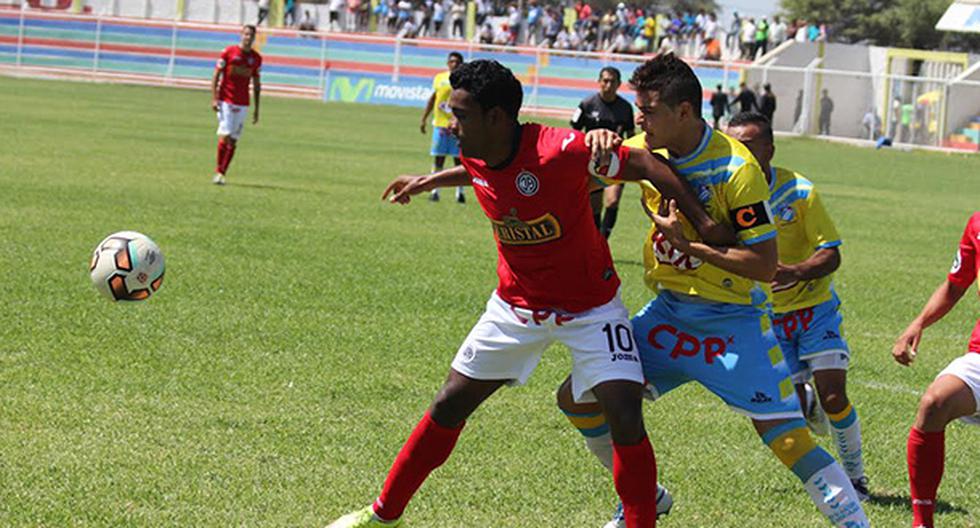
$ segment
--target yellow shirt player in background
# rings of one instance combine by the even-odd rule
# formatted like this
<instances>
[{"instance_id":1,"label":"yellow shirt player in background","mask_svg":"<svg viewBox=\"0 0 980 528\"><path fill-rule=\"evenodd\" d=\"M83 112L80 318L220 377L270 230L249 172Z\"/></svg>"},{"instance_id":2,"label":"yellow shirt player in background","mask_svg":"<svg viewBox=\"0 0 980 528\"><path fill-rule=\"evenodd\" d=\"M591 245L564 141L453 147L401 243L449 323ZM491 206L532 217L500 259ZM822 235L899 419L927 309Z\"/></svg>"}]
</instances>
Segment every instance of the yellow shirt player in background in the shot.
<instances>
[{"instance_id":1,"label":"yellow shirt player in background","mask_svg":"<svg viewBox=\"0 0 980 528\"><path fill-rule=\"evenodd\" d=\"M828 415L841 464L862 500L868 497L867 478L864 472L860 423L856 412L846 395L846 376L850 355L849 348L843 336L840 303L832 284L832 275L840 265L840 237L811 181L794 171L770 165L775 151L771 124L761 113L747 112L735 115L728 125L727 132L751 150L765 172L771 189L770 204L778 231L779 266L773 284L774 329L795 384L811 429L826 434ZM813 388L807 383L812 375L820 399L815 398Z\"/></svg>"},{"instance_id":2,"label":"yellow shirt player in background","mask_svg":"<svg viewBox=\"0 0 980 528\"><path fill-rule=\"evenodd\" d=\"M729 247L717 246L702 242L688 221L678 215L676 204L663 202L655 190L644 187L644 204L654 222L644 246L645 281L658 296L632 318L633 333L650 394L656 399L690 381L697 381L735 411L748 417L765 444L802 482L813 502L835 527L864 528L870 526L853 485L834 458L814 442L807 428L790 375L772 330L769 309L772 280L778 270L777 236L768 201L770 190L761 166L744 145L707 125L702 118L702 86L690 67L672 54L661 54L642 64L629 80L636 94L638 124L645 133L627 141L654 151L665 150L673 167L693 186L696 195L714 220L732 227L738 242ZM607 131L595 131L601 157L619 142ZM569 406L560 392L559 403L576 419L591 410L582 406ZM711 450L725 450L724 439L715 438L707 442Z\"/></svg>"},{"instance_id":3,"label":"yellow shirt player in background","mask_svg":"<svg viewBox=\"0 0 980 528\"><path fill-rule=\"evenodd\" d=\"M448 70L434 76L432 87L433 92L428 101L421 119L420 129L422 134L426 134L426 127L429 114L433 115L432 123L433 127L430 153L434 158L432 170L433 173L443 170L446 156L452 156L457 167L461 163L458 139L448 130L452 116L448 103L451 91L450 76L453 71L464 62L461 53L453 51L448 54L447 63ZM461 204L466 202L462 186L456 188L456 201ZM437 189L431 191L430 201L439 201L439 194Z\"/></svg>"}]
</instances>

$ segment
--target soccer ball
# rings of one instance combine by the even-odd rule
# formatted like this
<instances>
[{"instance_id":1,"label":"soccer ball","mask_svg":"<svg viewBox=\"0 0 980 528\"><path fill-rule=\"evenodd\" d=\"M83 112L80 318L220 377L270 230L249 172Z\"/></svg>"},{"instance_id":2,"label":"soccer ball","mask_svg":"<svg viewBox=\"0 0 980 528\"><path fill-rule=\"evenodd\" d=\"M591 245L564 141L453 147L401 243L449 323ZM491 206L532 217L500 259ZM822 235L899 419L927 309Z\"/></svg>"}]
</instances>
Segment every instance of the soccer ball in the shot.
<instances>
[{"instance_id":1,"label":"soccer ball","mask_svg":"<svg viewBox=\"0 0 980 528\"><path fill-rule=\"evenodd\" d=\"M159 248L151 239L140 233L132 231L122 231L110 235L99 243L93 253L90 265L90 277L97 290L105 296L115 301L134 301L145 300L160 288L164 274L164 258Z\"/></svg>"}]
</instances>

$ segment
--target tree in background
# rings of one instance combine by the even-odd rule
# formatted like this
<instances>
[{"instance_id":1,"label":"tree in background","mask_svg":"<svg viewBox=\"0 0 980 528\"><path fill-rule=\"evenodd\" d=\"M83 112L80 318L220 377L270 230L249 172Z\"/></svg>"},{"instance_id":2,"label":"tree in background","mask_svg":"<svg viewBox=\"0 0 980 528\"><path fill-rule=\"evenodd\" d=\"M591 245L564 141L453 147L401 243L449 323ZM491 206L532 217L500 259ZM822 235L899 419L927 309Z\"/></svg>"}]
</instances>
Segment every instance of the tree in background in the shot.
<instances>
[{"instance_id":1,"label":"tree in background","mask_svg":"<svg viewBox=\"0 0 980 528\"><path fill-rule=\"evenodd\" d=\"M937 31L934 26L952 2L948 0L781 0L782 11L792 20L799 19L827 24L831 29L832 40L848 43L863 42L876 45L885 46L937 50L946 49L969 51L980 51L980 37L968 34Z\"/></svg>"}]
</instances>

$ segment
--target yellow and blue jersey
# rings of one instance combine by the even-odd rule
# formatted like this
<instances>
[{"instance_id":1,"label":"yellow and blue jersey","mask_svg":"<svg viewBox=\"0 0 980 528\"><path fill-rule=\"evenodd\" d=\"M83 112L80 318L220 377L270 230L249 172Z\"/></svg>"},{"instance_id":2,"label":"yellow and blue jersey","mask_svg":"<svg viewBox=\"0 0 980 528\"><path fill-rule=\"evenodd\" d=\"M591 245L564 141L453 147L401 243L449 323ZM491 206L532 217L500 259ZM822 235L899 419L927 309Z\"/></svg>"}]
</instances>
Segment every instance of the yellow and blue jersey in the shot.
<instances>
[{"instance_id":1,"label":"yellow and blue jersey","mask_svg":"<svg viewBox=\"0 0 980 528\"><path fill-rule=\"evenodd\" d=\"M736 233L740 244L751 245L775 238L777 234L768 203L770 189L762 169L749 150L739 142L705 125L701 141L694 152L682 158L669 158L670 163L691 185L709 215L718 223L731 225ZM769 303L771 295L770 286L729 272L678 251L652 226L643 248L646 285L654 291L668 290L710 301L762 307ZM662 197L652 186L644 185L644 200L647 207L655 212L659 206ZM685 235L689 240L701 240L696 231L686 218L681 217ZM645 133L626 140L625 145L635 148L645 148Z\"/></svg>"},{"instance_id":2,"label":"yellow and blue jersey","mask_svg":"<svg viewBox=\"0 0 980 528\"><path fill-rule=\"evenodd\" d=\"M777 228L779 261L784 264L792 265L807 260L819 249L836 247L842 244L837 230L810 181L798 173L784 168L773 167L771 174L772 193L770 199L770 205ZM833 296L832 274L817 279L802 281L776 289L773 293L773 308L776 313L784 313L814 306L829 301Z\"/></svg>"},{"instance_id":3,"label":"yellow and blue jersey","mask_svg":"<svg viewBox=\"0 0 980 528\"><path fill-rule=\"evenodd\" d=\"M432 123L434 127L445 128L449 126L452 116L448 104L450 94L452 89L449 78L451 73L447 71L438 74L434 76L432 86L435 96L433 112L433 119Z\"/></svg>"}]
</instances>

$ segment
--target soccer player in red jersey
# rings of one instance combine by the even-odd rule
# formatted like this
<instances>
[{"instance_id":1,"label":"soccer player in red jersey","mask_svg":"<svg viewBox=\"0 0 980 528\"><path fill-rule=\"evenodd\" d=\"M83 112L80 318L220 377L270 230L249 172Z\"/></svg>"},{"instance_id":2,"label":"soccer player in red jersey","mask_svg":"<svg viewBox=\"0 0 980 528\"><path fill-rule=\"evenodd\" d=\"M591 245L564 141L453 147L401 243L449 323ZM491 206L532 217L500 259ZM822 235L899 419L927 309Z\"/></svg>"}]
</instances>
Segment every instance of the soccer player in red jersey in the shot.
<instances>
[{"instance_id":1,"label":"soccer player in red jersey","mask_svg":"<svg viewBox=\"0 0 980 528\"><path fill-rule=\"evenodd\" d=\"M734 241L734 233L710 220L695 196L668 165L646 151L620 147L608 157L594 159L581 132L518 122L523 90L512 72L495 61L477 60L460 66L451 74L451 131L460 141L463 165L427 176L399 176L385 190L382 197L398 203L409 203L411 196L440 187L472 185L476 197L491 223L498 249L498 286L479 321L459 348L447 380L396 458L375 504L337 519L329 528L360 528L399 525L404 508L428 475L448 458L469 415L502 385L525 383L547 346L556 340L565 343L572 351L575 399L597 401L608 415L614 450L613 476L630 528L650 528L656 524L656 463L642 422L641 397L643 377L631 332L628 312L618 294L620 284L606 241L593 224L588 192L598 176L624 180L645 180L682 202L681 207L695 216L694 225L714 240Z\"/></svg>"},{"instance_id":2,"label":"soccer player in red jersey","mask_svg":"<svg viewBox=\"0 0 980 528\"><path fill-rule=\"evenodd\" d=\"M219 138L217 150L217 167L212 182L219 185L225 184L225 175L234 154L237 141L241 134L246 117L249 104L249 84L251 83L254 95L254 103L253 124L257 124L259 117L259 100L261 88L259 73L262 62L262 56L252 48L257 33L254 25L245 25L241 33L241 43L236 46L228 46L222 53L217 63L212 80L212 110L216 112L219 124L217 132Z\"/></svg>"},{"instance_id":3,"label":"soccer player in red jersey","mask_svg":"<svg viewBox=\"0 0 980 528\"><path fill-rule=\"evenodd\" d=\"M907 444L907 457L913 513L913 528L934 528L933 517L937 492L943 474L945 445L944 432L947 424L958 418L967 423L980 425L980 335L980 320L972 332L966 354L954 360L938 375L921 398L914 424L910 431ZM907 366L914 360L924 329L943 318L956 304L980 275L980 212L976 212L969 218L951 269L946 279L934 292L919 315L909 325L896 342L892 354L898 363Z\"/></svg>"}]
</instances>

